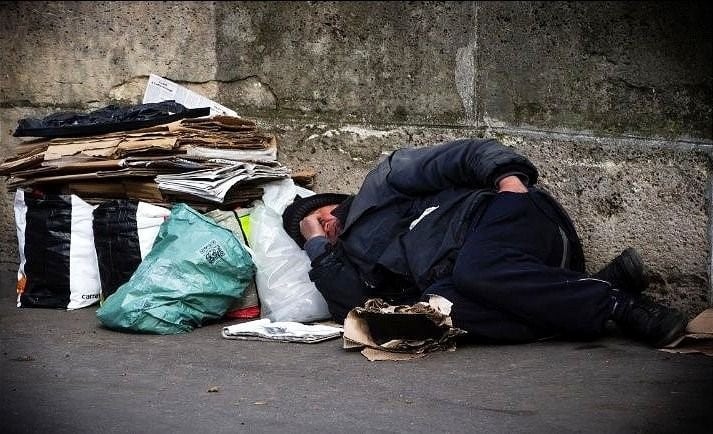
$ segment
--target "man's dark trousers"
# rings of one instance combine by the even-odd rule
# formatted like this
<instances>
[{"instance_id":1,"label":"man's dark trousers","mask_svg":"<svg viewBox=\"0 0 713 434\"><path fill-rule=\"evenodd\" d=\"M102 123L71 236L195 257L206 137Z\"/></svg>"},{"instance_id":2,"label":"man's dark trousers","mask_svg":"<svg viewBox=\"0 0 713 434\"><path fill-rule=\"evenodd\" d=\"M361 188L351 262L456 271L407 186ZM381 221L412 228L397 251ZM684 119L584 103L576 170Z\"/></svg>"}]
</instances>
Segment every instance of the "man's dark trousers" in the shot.
<instances>
[{"instance_id":1,"label":"man's dark trousers","mask_svg":"<svg viewBox=\"0 0 713 434\"><path fill-rule=\"evenodd\" d=\"M591 278L584 274L566 268L566 243L558 226L544 210L547 205L535 191L527 193L502 192L494 196L483 214L470 230L455 263L452 276L439 280L425 292L442 295L453 302L452 315L455 326L468 330L471 337L483 340L521 342L556 336L584 339L600 336L611 313L613 302L609 283Z\"/></svg>"}]
</instances>

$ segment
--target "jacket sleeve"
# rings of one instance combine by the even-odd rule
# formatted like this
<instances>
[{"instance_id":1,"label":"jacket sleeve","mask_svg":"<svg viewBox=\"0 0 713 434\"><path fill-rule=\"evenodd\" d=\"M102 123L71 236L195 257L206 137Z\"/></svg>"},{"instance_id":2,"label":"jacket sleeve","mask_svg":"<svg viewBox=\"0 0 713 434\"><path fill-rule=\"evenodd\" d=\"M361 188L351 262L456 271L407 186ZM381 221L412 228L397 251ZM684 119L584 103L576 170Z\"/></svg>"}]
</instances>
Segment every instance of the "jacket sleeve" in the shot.
<instances>
[{"instance_id":1,"label":"jacket sleeve","mask_svg":"<svg viewBox=\"0 0 713 434\"><path fill-rule=\"evenodd\" d=\"M314 282L316 287L326 300L329 310L335 321L342 323L350 310L358 306L362 306L369 297L372 291L361 278L357 270L338 246L329 249L321 256L312 261L312 268L309 273L310 279Z\"/></svg>"},{"instance_id":2,"label":"jacket sleeve","mask_svg":"<svg viewBox=\"0 0 713 434\"><path fill-rule=\"evenodd\" d=\"M528 159L494 140L484 140L462 139L430 147L405 149L396 151L389 157L390 168L386 181L394 188L404 194L416 195L439 191L453 187L496 188L499 180L508 175L518 175L526 185L535 185L538 175L537 169Z\"/></svg>"}]
</instances>

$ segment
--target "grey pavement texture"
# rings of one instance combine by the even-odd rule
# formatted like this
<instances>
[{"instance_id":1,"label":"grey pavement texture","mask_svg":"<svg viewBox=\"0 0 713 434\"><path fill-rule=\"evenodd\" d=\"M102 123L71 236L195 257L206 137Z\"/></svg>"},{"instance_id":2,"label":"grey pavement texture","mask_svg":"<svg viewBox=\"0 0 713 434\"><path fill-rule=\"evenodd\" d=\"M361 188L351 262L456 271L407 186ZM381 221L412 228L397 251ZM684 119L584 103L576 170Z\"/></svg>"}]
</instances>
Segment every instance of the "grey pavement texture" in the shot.
<instances>
[{"instance_id":1,"label":"grey pavement texture","mask_svg":"<svg viewBox=\"0 0 713 434\"><path fill-rule=\"evenodd\" d=\"M588 343L554 342L505 346L460 345L455 352L432 354L424 359L406 362L370 362L358 353L343 351L339 340L310 345L227 340L220 337L221 324L208 325L185 335L163 336L126 334L103 329L95 316L95 307L74 311L15 308L13 292L5 284L0 301L0 432L94 433L303 432L485 432L710 433L713 426L713 359L704 356L668 354L614 336Z\"/></svg>"}]
</instances>

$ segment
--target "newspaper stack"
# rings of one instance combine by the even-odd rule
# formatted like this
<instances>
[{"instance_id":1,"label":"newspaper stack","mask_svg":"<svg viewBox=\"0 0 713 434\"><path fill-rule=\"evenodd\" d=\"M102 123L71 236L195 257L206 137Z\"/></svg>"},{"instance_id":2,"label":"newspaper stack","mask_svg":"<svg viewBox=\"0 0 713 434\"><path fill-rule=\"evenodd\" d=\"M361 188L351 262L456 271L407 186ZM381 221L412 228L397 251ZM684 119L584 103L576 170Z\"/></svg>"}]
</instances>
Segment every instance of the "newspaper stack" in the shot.
<instances>
[{"instance_id":1,"label":"newspaper stack","mask_svg":"<svg viewBox=\"0 0 713 434\"><path fill-rule=\"evenodd\" d=\"M277 144L274 136L257 128L256 123L207 98L164 78L151 74L141 105L122 107L111 105L89 113L60 112L41 119L21 119L15 136L45 137L21 143L17 148L17 153L0 164L0 176L8 176L6 184L9 189L32 188L49 193L76 194L89 202L123 197L161 205L173 202L184 202L199 210L208 211L217 207L245 205L262 196L260 184L270 180L292 177L300 186L311 187L315 175L313 171L292 172L277 162Z\"/></svg>"},{"instance_id":2,"label":"newspaper stack","mask_svg":"<svg viewBox=\"0 0 713 434\"><path fill-rule=\"evenodd\" d=\"M285 167L275 163L271 166L264 164L240 162L228 160L223 160L224 168L200 170L177 174L158 175L155 179L161 191L170 193L191 195L211 202L222 203L229 199L228 195L236 185L254 186L258 183L289 177L289 172Z\"/></svg>"},{"instance_id":3,"label":"newspaper stack","mask_svg":"<svg viewBox=\"0 0 713 434\"><path fill-rule=\"evenodd\" d=\"M131 131L125 131L93 136L33 140L19 145L17 154L0 164L0 175L8 176L7 187L11 189L29 187L64 193L73 193L90 200L100 200L106 198L132 198L158 204L174 201L183 201L200 208L210 204L237 204L251 201L260 197L259 182L289 177L290 171L277 162L277 148L274 136L257 130L254 122L240 118L219 115L207 118L185 119L167 124ZM312 174L300 173L302 183L309 185Z\"/></svg>"}]
</instances>

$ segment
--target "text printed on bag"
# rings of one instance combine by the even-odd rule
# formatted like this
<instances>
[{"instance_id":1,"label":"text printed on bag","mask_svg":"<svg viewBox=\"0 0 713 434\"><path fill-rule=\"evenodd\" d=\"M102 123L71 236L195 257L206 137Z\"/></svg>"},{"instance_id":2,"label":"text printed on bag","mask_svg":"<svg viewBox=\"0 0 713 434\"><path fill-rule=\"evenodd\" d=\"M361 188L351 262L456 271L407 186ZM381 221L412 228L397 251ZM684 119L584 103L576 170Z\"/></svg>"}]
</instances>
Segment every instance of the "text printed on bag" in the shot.
<instances>
[{"instance_id":1,"label":"text printed on bag","mask_svg":"<svg viewBox=\"0 0 713 434\"><path fill-rule=\"evenodd\" d=\"M219 244L217 240L213 239L206 244L200 248L199 253L204 256L207 262L212 265L219 259L225 256L227 254Z\"/></svg>"}]
</instances>

